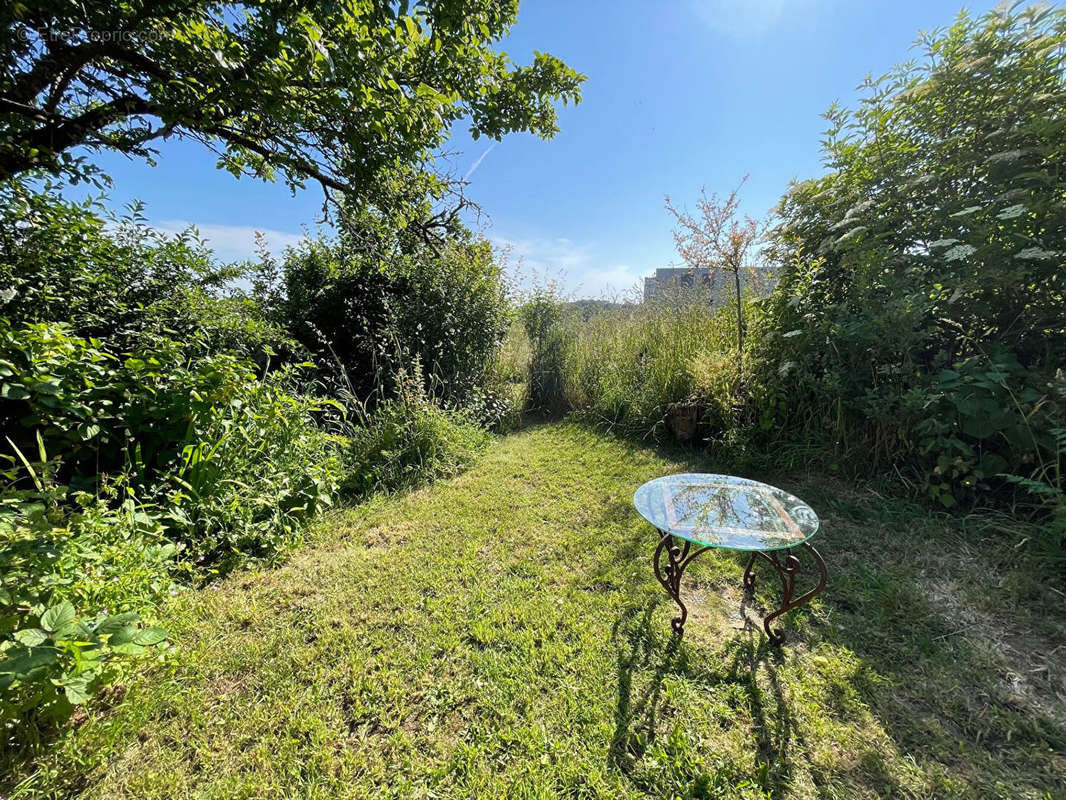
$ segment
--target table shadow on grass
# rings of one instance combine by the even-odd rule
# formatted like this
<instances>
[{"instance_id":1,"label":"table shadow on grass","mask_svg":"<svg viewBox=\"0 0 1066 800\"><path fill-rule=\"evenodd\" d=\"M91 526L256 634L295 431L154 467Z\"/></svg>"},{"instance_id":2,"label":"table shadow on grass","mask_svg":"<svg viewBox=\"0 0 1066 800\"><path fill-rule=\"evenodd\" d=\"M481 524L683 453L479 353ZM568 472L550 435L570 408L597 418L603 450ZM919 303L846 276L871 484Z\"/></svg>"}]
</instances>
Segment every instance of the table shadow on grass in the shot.
<instances>
[{"instance_id":1,"label":"table shadow on grass","mask_svg":"<svg viewBox=\"0 0 1066 800\"><path fill-rule=\"evenodd\" d=\"M607 763L640 786L641 758L668 732L673 714L663 683L672 678L714 692L730 686L741 698L736 717L748 730L753 758L748 775L772 798L788 796L798 772L804 774L820 797L856 790L883 796L907 796L917 791L945 797L1003 796L997 787L1013 784L1035 796L1054 796L1066 786L1055 775L1063 753L1063 732L1051 718L1012 700L984 656L958 634L959 623L927 597L927 589L907 561L884 552L883 543L860 543L843 534L829 553L830 585L815 605L785 615L786 642L782 649L770 645L761 631L761 617L775 598L772 570L766 577L767 595L741 593L739 613L745 629L711 642L692 635L681 641L662 624L663 614L675 611L669 597L633 586L626 589L635 600L624 608L611 629L615 651L617 696ZM842 752L839 760L811 759L819 747L790 705L797 694L818 699L806 710L854 740L852 757ZM618 557L639 559L648 539L637 534L619 548ZM696 774L692 786L715 778Z\"/></svg>"},{"instance_id":2,"label":"table shadow on grass","mask_svg":"<svg viewBox=\"0 0 1066 800\"><path fill-rule=\"evenodd\" d=\"M661 630L652 617L666 598L657 598L644 606L633 604L625 609L612 628L612 637L617 653L615 728L608 751L607 764L632 780L637 779L637 764L661 737L671 711L664 690L664 681L673 676L712 692L728 685L740 690L750 724L754 757L751 773L758 784L773 797L782 797L789 785L792 767L790 749L796 732L793 716L777 673L783 655L750 628L729 638L712 655L686 645L681 638ZM693 775L692 786L716 782L712 774ZM769 693L759 686L759 673L765 674ZM651 674L638 689L635 677Z\"/></svg>"},{"instance_id":3,"label":"table shadow on grass","mask_svg":"<svg viewBox=\"0 0 1066 800\"><path fill-rule=\"evenodd\" d=\"M615 589L634 599L624 606L611 628L611 642L615 650L617 696L615 701L614 728L607 754L608 766L618 770L637 787L653 792L663 787L642 785L638 764L648 751L661 742L672 713L664 684L671 677L712 692L730 685L741 692L745 718L750 721L754 759L749 773L773 797L783 796L791 775L790 749L795 726L777 671L782 663L782 653L764 638L760 624L766 605L749 593L741 592L737 617L744 625L734 635L722 637L720 646L708 653L705 645L676 637L663 621L663 613L676 614L674 603L655 581L651 562L658 538L652 528L639 519L628 501L605 505L598 516L596 527L603 529L629 529L608 547L594 552L579 582L584 588ZM699 767L691 777L691 789L714 785L730 778ZM691 609L702 603L698 592L686 598ZM636 565L623 578L618 574L618 564ZM686 581L686 591L691 592L700 579L697 575ZM699 626L697 618L689 618L689 627ZM762 674L769 692L758 685Z\"/></svg>"}]
</instances>

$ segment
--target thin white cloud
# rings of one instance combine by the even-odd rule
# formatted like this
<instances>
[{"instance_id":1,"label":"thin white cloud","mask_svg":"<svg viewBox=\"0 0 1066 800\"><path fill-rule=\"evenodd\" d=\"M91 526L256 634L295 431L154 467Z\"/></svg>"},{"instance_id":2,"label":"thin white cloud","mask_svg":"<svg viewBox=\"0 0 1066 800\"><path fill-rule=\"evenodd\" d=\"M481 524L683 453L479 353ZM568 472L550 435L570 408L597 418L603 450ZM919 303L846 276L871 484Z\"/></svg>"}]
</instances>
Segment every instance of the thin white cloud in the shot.
<instances>
[{"instance_id":1,"label":"thin white cloud","mask_svg":"<svg viewBox=\"0 0 1066 800\"><path fill-rule=\"evenodd\" d=\"M796 15L810 11L811 0L687 0L689 7L698 19L712 30L739 39L758 37L777 27Z\"/></svg>"},{"instance_id":2,"label":"thin white cloud","mask_svg":"<svg viewBox=\"0 0 1066 800\"><path fill-rule=\"evenodd\" d=\"M166 233L175 234L186 230L191 227L196 228L200 236L221 260L239 260L255 258L257 254L256 237L257 232L261 235L268 250L273 253L280 253L286 246L294 246L305 238L303 234L246 226L240 226L182 220L165 220L151 224L154 228Z\"/></svg>"},{"instance_id":3,"label":"thin white cloud","mask_svg":"<svg viewBox=\"0 0 1066 800\"><path fill-rule=\"evenodd\" d=\"M566 296L578 298L632 299L641 281L641 274L630 265L608 263L588 245L576 243L566 238L514 238L496 236L490 238L493 245L507 254L513 278L523 290L554 283Z\"/></svg>"},{"instance_id":4,"label":"thin white cloud","mask_svg":"<svg viewBox=\"0 0 1066 800\"><path fill-rule=\"evenodd\" d=\"M489 153L493 150L496 145L495 141L479 156L463 176L464 181L468 180L479 167Z\"/></svg>"}]
</instances>

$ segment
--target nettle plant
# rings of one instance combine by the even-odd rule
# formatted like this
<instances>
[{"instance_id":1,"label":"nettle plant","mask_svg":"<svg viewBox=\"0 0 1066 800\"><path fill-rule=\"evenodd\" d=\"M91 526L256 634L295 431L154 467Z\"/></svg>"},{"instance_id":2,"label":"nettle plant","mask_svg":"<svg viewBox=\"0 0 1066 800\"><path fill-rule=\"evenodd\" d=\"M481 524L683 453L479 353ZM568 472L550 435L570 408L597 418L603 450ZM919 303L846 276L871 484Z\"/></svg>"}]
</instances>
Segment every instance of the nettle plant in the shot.
<instances>
[{"instance_id":1,"label":"nettle plant","mask_svg":"<svg viewBox=\"0 0 1066 800\"><path fill-rule=\"evenodd\" d=\"M59 461L47 458L42 438L38 437L39 460L33 462L8 440L17 457L12 467L0 474L6 485L0 497L0 724L7 725L33 719L59 722L104 687L121 679L133 658L162 653L167 647L167 633L160 628L144 626L138 608L148 607L171 588L169 570L178 547L165 541L160 523L127 493L116 509L111 507L100 497L72 491L54 480ZM17 488L28 478L29 488Z\"/></svg>"}]
</instances>

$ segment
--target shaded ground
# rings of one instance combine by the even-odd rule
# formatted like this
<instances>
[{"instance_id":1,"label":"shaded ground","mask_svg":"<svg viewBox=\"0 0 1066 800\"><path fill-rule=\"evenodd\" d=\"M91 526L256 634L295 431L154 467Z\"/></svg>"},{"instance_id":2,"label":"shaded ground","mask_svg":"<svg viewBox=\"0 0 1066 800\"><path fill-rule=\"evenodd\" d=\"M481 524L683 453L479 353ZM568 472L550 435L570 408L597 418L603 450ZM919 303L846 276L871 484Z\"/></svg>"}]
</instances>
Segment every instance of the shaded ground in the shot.
<instances>
[{"instance_id":1,"label":"shaded ground","mask_svg":"<svg viewBox=\"0 0 1066 800\"><path fill-rule=\"evenodd\" d=\"M653 475L716 465L678 461L568 424L535 428L501 440L475 469L455 481L332 516L290 563L278 570L233 575L216 588L188 593L167 610L181 658L135 679L111 709L99 709L35 760L17 764L4 796L398 798L877 797L1066 798L1066 689L1061 665L1066 652L1063 598L1027 572L996 565L983 544L914 508L811 479L763 476L806 499L824 516L817 542L830 570L830 587L809 609L787 617L788 645L773 649L749 622L766 598L746 599L740 591L741 557L707 552L689 571L690 618L683 643L670 636L671 603L652 577L654 535L631 509L632 490Z\"/></svg>"}]
</instances>

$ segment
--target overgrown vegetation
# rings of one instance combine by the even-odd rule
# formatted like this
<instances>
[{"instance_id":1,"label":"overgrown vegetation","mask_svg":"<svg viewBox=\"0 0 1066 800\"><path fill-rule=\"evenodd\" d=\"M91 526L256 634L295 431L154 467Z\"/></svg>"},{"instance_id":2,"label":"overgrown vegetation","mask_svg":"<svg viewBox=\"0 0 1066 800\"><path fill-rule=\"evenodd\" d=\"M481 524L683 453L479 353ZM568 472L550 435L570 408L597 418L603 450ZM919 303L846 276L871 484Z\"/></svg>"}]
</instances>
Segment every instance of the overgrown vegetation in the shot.
<instances>
[{"instance_id":1,"label":"overgrown vegetation","mask_svg":"<svg viewBox=\"0 0 1066 800\"><path fill-rule=\"evenodd\" d=\"M769 231L739 216L738 198L703 197L697 219L674 206L682 259L730 279L728 303L714 290L664 292L647 304L566 304L547 289L516 303L492 247L461 224L461 187L434 170L433 154L458 118L470 116L475 134L554 133L554 100L576 100L583 77L547 54L520 68L490 47L514 21L517 3L300 5L17 4L0 16L8 49L0 96L0 452L0 735L14 793L60 792L102 775L128 784L127 762L155 764L146 794L262 792L266 786L311 795L357 784L366 794L784 797L811 795L1008 796L1048 797L1061 790L1062 709L1049 665L997 653L996 626L1025 652L1062 648L1062 620L1044 615L1066 554L1066 296L1066 10L1049 8L967 17L921 40L926 57L869 82L857 110L830 109L825 176L791 186ZM808 647L773 658L707 611L725 646L660 641L627 502L640 477L696 466L571 426L534 429L505 442L486 471L407 499L373 497L468 470L498 430L529 413L577 417L632 438L664 440L678 414L695 414L697 442L717 463L751 471L803 466L889 480L925 508L802 487L842 525L834 598L796 617ZM221 265L192 231L174 237L152 230L136 206L120 217L69 199L47 177L100 178L70 151L81 144L151 158L150 142L174 134L204 141L233 173L322 183L337 226L275 257ZM84 725L51 754L40 747L77 708L131 675L133 657L165 661L113 717L83 710ZM236 565L274 565L338 500L366 503L337 521L328 545L282 573L227 578ZM696 572L703 588L729 598L738 566L720 554ZM771 296L741 295L741 272L756 255L776 272ZM199 709L223 696L248 712L220 735ZM1041 553L1040 573L1012 568L1016 543ZM104 46L89 34L103 24L139 34ZM997 618L989 595L1019 608L1026 625ZM166 660L175 630L193 654ZM1002 557L994 564L967 544L968 536ZM969 517L931 519L929 505ZM985 593L974 588L992 572L1002 579ZM945 565L940 546L964 555ZM855 737L873 743L852 758Z\"/></svg>"},{"instance_id":2,"label":"overgrown vegetation","mask_svg":"<svg viewBox=\"0 0 1066 800\"><path fill-rule=\"evenodd\" d=\"M364 496L375 491L408 488L426 481L455 475L469 467L488 444L490 436L479 424L475 412L465 408L444 408L427 393L421 373L421 362L415 359L410 374L402 370L396 377L400 387L396 396L386 400L353 431L343 453L346 468L343 488L352 496Z\"/></svg>"},{"instance_id":3,"label":"overgrown vegetation","mask_svg":"<svg viewBox=\"0 0 1066 800\"><path fill-rule=\"evenodd\" d=\"M49 187L40 192L14 182L5 187L0 265L5 287L0 324L0 420L9 467L3 475L0 562L4 574L0 604L0 721L8 747L28 742L123 674L125 660L165 647L163 632L150 624L174 580L196 582L248 559L272 559L296 542L312 517L342 497L403 488L466 468L485 443L484 430L505 412L486 369L498 347L510 311L502 276L489 248L466 234L438 252L423 246L412 253L357 253L321 240L288 252L282 275L271 257L258 264L218 264L192 233L169 238L150 229L135 209L123 218L106 218L94 204L70 204ZM293 310L316 313L330 324L315 327ZM364 304L346 316L333 313L355 300Z\"/></svg>"},{"instance_id":4,"label":"overgrown vegetation","mask_svg":"<svg viewBox=\"0 0 1066 800\"><path fill-rule=\"evenodd\" d=\"M1066 293L1061 266L1066 256L1066 10L1038 6L1018 14L996 11L978 20L964 15L951 27L922 39L926 58L866 83L866 93L857 110L830 109L826 148L827 176L792 187L781 207L781 222L773 242L773 257L783 265L781 288L768 310L761 348L765 394L774 398L763 426L806 438L813 432L836 443L838 458L880 469L896 464L906 479L945 507L1017 498L1007 488L1040 486L1034 499L1043 500L1056 490L1061 503L1066 355Z\"/></svg>"},{"instance_id":5,"label":"overgrown vegetation","mask_svg":"<svg viewBox=\"0 0 1066 800\"><path fill-rule=\"evenodd\" d=\"M529 383L528 404L534 409L556 415L571 412L633 436L667 435L664 427L666 407L673 402L699 399L719 409L716 419L718 429L732 421L726 410L735 394L735 332L731 308L720 314L712 307L708 293L698 289L668 293L653 304L620 306L586 313L546 292L527 301L521 308L522 334L528 346L515 346L504 352L512 362L502 366L504 372L514 374L526 365Z\"/></svg>"},{"instance_id":6,"label":"overgrown vegetation","mask_svg":"<svg viewBox=\"0 0 1066 800\"><path fill-rule=\"evenodd\" d=\"M7 188L1 272L8 280L0 326L0 413L10 465L4 477L0 563L5 571L0 676L5 735L16 741L62 717L121 674L122 656L140 656L164 641L157 627L136 626L140 614L150 621L174 579L197 582L249 559L272 559L298 540L311 518L343 497L404 488L464 469L485 445L485 431L502 413L487 374L509 315L506 290L490 249L468 235L438 252L423 246L412 253L359 254L322 240L288 252L282 275L271 257L258 264L219 265L191 234L171 238L152 231L137 214L108 221L90 205L76 205L14 183Z\"/></svg>"},{"instance_id":7,"label":"overgrown vegetation","mask_svg":"<svg viewBox=\"0 0 1066 800\"><path fill-rule=\"evenodd\" d=\"M1019 12L998 10L978 19L963 14L952 27L929 34L920 42L927 56L866 84L867 93L855 112L832 108L825 152L827 175L791 187L761 248L762 261L775 269L776 287L767 300L750 295L742 308L714 312L698 288L652 303L578 316L557 300L551 311L539 297L525 311L542 322L528 330L534 406L574 412L641 436L665 434L671 403L691 404L700 408L702 437L709 445L797 466L814 463L853 475L885 475L940 507L962 510L997 508L1012 531L1020 520L1034 521L1021 536L1060 564L1066 551L1066 510L1063 477L1066 435L1066 301L1061 266L1066 256L1066 115L1066 10L1039 8ZM735 247L748 246L758 224L737 221L735 195L723 202L704 196L699 219L678 211L678 243L687 264L716 269L733 280ZM741 371L727 355L746 324Z\"/></svg>"},{"instance_id":8,"label":"overgrown vegetation","mask_svg":"<svg viewBox=\"0 0 1066 800\"><path fill-rule=\"evenodd\" d=\"M27 745L122 673L124 657L163 649L166 632L144 625L177 578L197 582L251 559L274 559L298 539L312 517L338 499L403 488L463 469L484 446L488 428L511 412L490 370L511 314L506 288L491 248L462 226L462 186L437 169L435 157L457 120L468 118L474 138L525 130L548 139L557 131L555 103L579 100L583 76L546 52L521 67L493 48L516 20L518 3L298 4L134 3L16 3L0 11L0 288L0 424L7 467L0 482L0 733L5 748ZM71 203L53 178L107 184L90 155L106 149L153 161L153 142L174 137L195 139L217 153L222 169L270 180L280 175L294 191L310 179L321 184L336 232L289 250L280 261L265 253L259 263L219 264L192 231L173 237L153 231L135 206L122 218L104 213L99 203Z\"/></svg>"}]
</instances>

